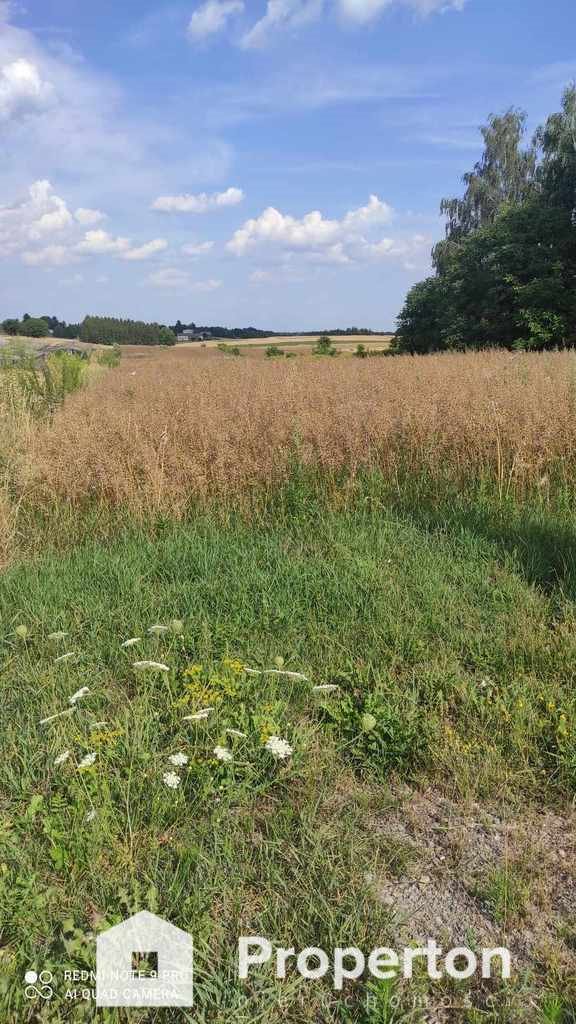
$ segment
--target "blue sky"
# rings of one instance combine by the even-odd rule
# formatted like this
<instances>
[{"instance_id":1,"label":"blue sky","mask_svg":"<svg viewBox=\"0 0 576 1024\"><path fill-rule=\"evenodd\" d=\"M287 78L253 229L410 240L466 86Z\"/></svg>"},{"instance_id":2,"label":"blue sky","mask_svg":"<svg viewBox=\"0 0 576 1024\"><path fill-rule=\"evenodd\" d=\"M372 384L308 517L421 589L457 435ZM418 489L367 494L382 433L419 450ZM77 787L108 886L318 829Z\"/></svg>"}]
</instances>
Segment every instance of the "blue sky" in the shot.
<instances>
[{"instance_id":1,"label":"blue sky","mask_svg":"<svg viewBox=\"0 0 576 1024\"><path fill-rule=\"evenodd\" d=\"M558 107L563 86L576 77L575 12L573 0L506 0L208 0L204 3L127 0L80 4L75 0L0 1L0 128L3 144L0 165L0 318L29 312L55 314L73 322L89 313L293 330L353 325L391 328L409 287L428 273L430 248L444 230L438 215L439 198L460 191L459 179L481 154L478 127L488 115L515 105L527 109L531 129Z\"/></svg>"}]
</instances>

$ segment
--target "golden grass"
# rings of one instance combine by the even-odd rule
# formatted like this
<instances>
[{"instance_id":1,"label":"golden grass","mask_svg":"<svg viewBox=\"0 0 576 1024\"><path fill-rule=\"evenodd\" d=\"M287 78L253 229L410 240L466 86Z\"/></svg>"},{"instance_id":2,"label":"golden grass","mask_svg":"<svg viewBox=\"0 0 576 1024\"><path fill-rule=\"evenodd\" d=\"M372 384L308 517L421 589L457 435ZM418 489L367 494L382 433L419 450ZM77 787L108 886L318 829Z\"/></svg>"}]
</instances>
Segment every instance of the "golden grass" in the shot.
<instances>
[{"instance_id":1,"label":"golden grass","mask_svg":"<svg viewBox=\"0 0 576 1024\"><path fill-rule=\"evenodd\" d=\"M243 501L253 490L271 489L288 477L295 462L330 472L378 469L393 482L406 471L461 483L488 478L504 493L520 494L538 486L545 492L551 480L573 482L576 450L576 362L573 353L527 354L492 352L369 360L314 358L269 361L234 359L213 351L177 349L130 361L69 399L50 424L34 431L29 440L27 466L20 484L44 507L59 497L76 507L89 499L143 513L182 515L192 503Z\"/></svg>"}]
</instances>

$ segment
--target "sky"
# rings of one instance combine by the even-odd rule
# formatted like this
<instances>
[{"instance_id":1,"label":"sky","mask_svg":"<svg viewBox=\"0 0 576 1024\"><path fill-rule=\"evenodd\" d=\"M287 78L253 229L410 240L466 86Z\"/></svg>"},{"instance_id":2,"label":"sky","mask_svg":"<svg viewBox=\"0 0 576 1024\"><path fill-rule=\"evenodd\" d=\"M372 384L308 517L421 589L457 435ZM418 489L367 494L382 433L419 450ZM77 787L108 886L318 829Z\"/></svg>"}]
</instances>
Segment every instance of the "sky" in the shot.
<instances>
[{"instance_id":1,"label":"sky","mask_svg":"<svg viewBox=\"0 0 576 1024\"><path fill-rule=\"evenodd\" d=\"M430 272L430 250L444 230L438 210L441 197L461 193L461 177L481 155L480 126L489 115L517 105L527 111L530 132L559 106L563 86L576 77L576 10L571 0L391 0L206 0L202 3L155 0L106 0L80 4L75 0L0 1L0 317L49 314L74 322L89 314L293 331L353 326L392 330L408 289Z\"/></svg>"}]
</instances>

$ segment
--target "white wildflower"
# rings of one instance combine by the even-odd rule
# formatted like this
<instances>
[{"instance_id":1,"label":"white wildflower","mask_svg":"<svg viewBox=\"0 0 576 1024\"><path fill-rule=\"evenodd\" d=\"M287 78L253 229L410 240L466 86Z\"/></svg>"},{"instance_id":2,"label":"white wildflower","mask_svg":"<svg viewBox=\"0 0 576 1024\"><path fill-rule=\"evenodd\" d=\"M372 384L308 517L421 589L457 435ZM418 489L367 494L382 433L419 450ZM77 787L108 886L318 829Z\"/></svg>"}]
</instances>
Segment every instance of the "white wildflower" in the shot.
<instances>
[{"instance_id":1,"label":"white wildflower","mask_svg":"<svg viewBox=\"0 0 576 1024\"><path fill-rule=\"evenodd\" d=\"M55 663L64 662L62 661L68 660L76 656L78 652L68 652L55 658Z\"/></svg>"},{"instance_id":2,"label":"white wildflower","mask_svg":"<svg viewBox=\"0 0 576 1024\"><path fill-rule=\"evenodd\" d=\"M287 741L276 736L270 736L265 744L265 748L277 759L282 760L286 759L292 755L293 749Z\"/></svg>"},{"instance_id":3,"label":"white wildflower","mask_svg":"<svg viewBox=\"0 0 576 1024\"><path fill-rule=\"evenodd\" d=\"M104 721L92 722L91 725L91 729L95 729L100 728L108 724L107 720L102 720Z\"/></svg>"},{"instance_id":4,"label":"white wildflower","mask_svg":"<svg viewBox=\"0 0 576 1024\"><path fill-rule=\"evenodd\" d=\"M70 756L70 750L65 750L55 758L54 763L55 766L59 766L68 760Z\"/></svg>"},{"instance_id":5,"label":"white wildflower","mask_svg":"<svg viewBox=\"0 0 576 1024\"><path fill-rule=\"evenodd\" d=\"M163 780L166 786L170 788L175 789L180 785L181 779L177 773L171 771L163 774Z\"/></svg>"},{"instance_id":6,"label":"white wildflower","mask_svg":"<svg viewBox=\"0 0 576 1024\"><path fill-rule=\"evenodd\" d=\"M85 814L85 822L89 822L93 821L96 817L96 810L93 808Z\"/></svg>"},{"instance_id":7,"label":"white wildflower","mask_svg":"<svg viewBox=\"0 0 576 1024\"><path fill-rule=\"evenodd\" d=\"M158 635L169 631L169 627L165 625L155 624L148 629L148 633Z\"/></svg>"},{"instance_id":8,"label":"white wildflower","mask_svg":"<svg viewBox=\"0 0 576 1024\"><path fill-rule=\"evenodd\" d=\"M217 759L224 762L230 762L233 760L233 756L232 752L225 747L221 746L216 746L213 751Z\"/></svg>"},{"instance_id":9,"label":"white wildflower","mask_svg":"<svg viewBox=\"0 0 576 1024\"><path fill-rule=\"evenodd\" d=\"M269 669L271 670L266 670L261 674L277 675L300 680L308 681L308 677L301 673L297 672L283 670L277 669Z\"/></svg>"},{"instance_id":10,"label":"white wildflower","mask_svg":"<svg viewBox=\"0 0 576 1024\"><path fill-rule=\"evenodd\" d=\"M65 715L71 714L73 710L73 706L72 708L68 708L45 718L40 720L39 724L42 725L54 720L55 719Z\"/></svg>"},{"instance_id":11,"label":"white wildflower","mask_svg":"<svg viewBox=\"0 0 576 1024\"><path fill-rule=\"evenodd\" d=\"M319 684L321 685L316 685L312 687L312 692L332 692L340 689L339 685L333 684Z\"/></svg>"},{"instance_id":12,"label":"white wildflower","mask_svg":"<svg viewBox=\"0 0 576 1024\"><path fill-rule=\"evenodd\" d=\"M83 769L90 767L96 762L97 752L90 752L83 757L78 766L78 770Z\"/></svg>"},{"instance_id":13,"label":"white wildflower","mask_svg":"<svg viewBox=\"0 0 576 1024\"><path fill-rule=\"evenodd\" d=\"M183 766L187 764L189 759L184 753L179 752L168 757L169 762L176 766Z\"/></svg>"},{"instance_id":14,"label":"white wildflower","mask_svg":"<svg viewBox=\"0 0 576 1024\"><path fill-rule=\"evenodd\" d=\"M85 696L90 692L88 687L85 686L81 688L68 698L70 704L74 705L77 701Z\"/></svg>"},{"instance_id":15,"label":"white wildflower","mask_svg":"<svg viewBox=\"0 0 576 1024\"><path fill-rule=\"evenodd\" d=\"M60 640L66 638L69 634L66 632L60 631L56 631L48 634L47 640Z\"/></svg>"},{"instance_id":16,"label":"white wildflower","mask_svg":"<svg viewBox=\"0 0 576 1024\"><path fill-rule=\"evenodd\" d=\"M235 729L229 728L225 730L227 734L238 737L242 738L246 738L246 734L245 733Z\"/></svg>"},{"instance_id":17,"label":"white wildflower","mask_svg":"<svg viewBox=\"0 0 576 1024\"><path fill-rule=\"evenodd\" d=\"M134 637L126 640L121 644L121 648L127 648L131 647L140 642L141 642L142 638L140 637Z\"/></svg>"},{"instance_id":18,"label":"white wildflower","mask_svg":"<svg viewBox=\"0 0 576 1024\"><path fill-rule=\"evenodd\" d=\"M184 716L183 721L196 721L203 720L207 719L209 715L215 709L212 707L202 709L195 713L187 716Z\"/></svg>"},{"instance_id":19,"label":"white wildflower","mask_svg":"<svg viewBox=\"0 0 576 1024\"><path fill-rule=\"evenodd\" d=\"M136 670L142 670L147 669L164 672L168 672L171 670L167 665L153 661L139 661L132 664Z\"/></svg>"}]
</instances>

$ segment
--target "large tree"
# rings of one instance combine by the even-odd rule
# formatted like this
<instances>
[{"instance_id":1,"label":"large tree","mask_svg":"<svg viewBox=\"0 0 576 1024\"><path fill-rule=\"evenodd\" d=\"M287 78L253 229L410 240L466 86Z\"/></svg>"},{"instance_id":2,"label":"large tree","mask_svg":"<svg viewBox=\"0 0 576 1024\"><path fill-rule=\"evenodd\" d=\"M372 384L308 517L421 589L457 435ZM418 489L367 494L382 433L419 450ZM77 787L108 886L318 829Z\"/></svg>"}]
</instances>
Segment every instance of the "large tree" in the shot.
<instances>
[{"instance_id":1,"label":"large tree","mask_svg":"<svg viewBox=\"0 0 576 1024\"><path fill-rule=\"evenodd\" d=\"M510 110L501 118L491 118L483 133L486 147L482 158L465 178L466 189L462 199L444 200L441 208L448 218L446 237L434 250L436 276L413 287L400 314L396 348L413 352L484 347L537 348L576 346L576 87L572 86L564 94L561 111L550 116L529 149L521 149L525 115Z\"/></svg>"}]
</instances>

